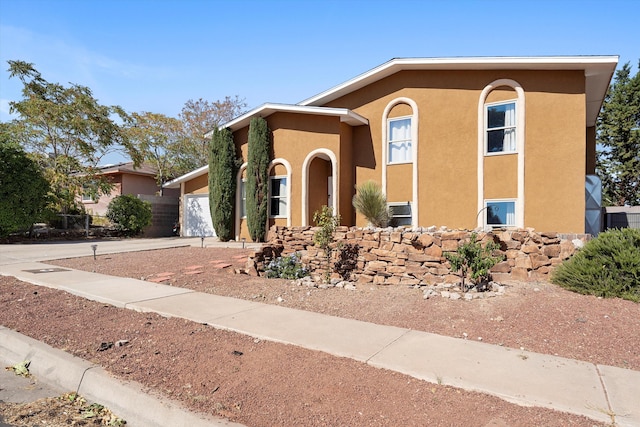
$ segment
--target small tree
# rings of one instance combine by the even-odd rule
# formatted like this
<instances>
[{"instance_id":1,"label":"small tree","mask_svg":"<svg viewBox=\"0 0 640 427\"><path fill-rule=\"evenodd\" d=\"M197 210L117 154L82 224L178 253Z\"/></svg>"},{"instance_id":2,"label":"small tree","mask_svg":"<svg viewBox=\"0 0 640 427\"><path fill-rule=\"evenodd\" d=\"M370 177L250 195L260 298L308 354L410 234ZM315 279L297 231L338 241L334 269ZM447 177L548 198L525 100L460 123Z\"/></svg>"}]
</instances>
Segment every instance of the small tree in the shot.
<instances>
[{"instance_id":1,"label":"small tree","mask_svg":"<svg viewBox=\"0 0 640 427\"><path fill-rule=\"evenodd\" d=\"M212 224L218 238L222 241L232 240L233 228L233 213L236 191L236 152L232 132L227 128L220 130L215 127L210 146L209 169L209 195Z\"/></svg>"},{"instance_id":2,"label":"small tree","mask_svg":"<svg viewBox=\"0 0 640 427\"><path fill-rule=\"evenodd\" d=\"M139 199L132 195L125 194L116 197L109 203L106 215L109 220L114 223L117 229L121 231L126 235L133 236L140 234L143 228L152 224L152 209L150 203Z\"/></svg>"},{"instance_id":3,"label":"small tree","mask_svg":"<svg viewBox=\"0 0 640 427\"><path fill-rule=\"evenodd\" d=\"M265 119L258 117L253 117L250 123L248 141L248 154L246 176L246 206L247 226L251 237L253 241L258 242L264 241L266 233L266 229L268 216L269 182L268 170L270 161L270 143L269 130Z\"/></svg>"},{"instance_id":4,"label":"small tree","mask_svg":"<svg viewBox=\"0 0 640 427\"><path fill-rule=\"evenodd\" d=\"M363 215L372 226L377 227L387 227L390 218L390 214L387 205L387 200L380 186L375 182L370 180L365 182L361 185L356 187L356 193L352 199L352 203L357 212Z\"/></svg>"},{"instance_id":5,"label":"small tree","mask_svg":"<svg viewBox=\"0 0 640 427\"><path fill-rule=\"evenodd\" d=\"M326 264L325 280L328 281L330 274L330 261L332 249L331 245L334 241L333 232L334 234L336 228L340 223L340 215L333 215L333 209L325 205L318 211L314 212L313 220L319 228L314 234L313 238L315 245L322 249L325 252Z\"/></svg>"},{"instance_id":6,"label":"small tree","mask_svg":"<svg viewBox=\"0 0 640 427\"><path fill-rule=\"evenodd\" d=\"M36 163L28 157L26 153L11 141L8 132L5 132L5 123L0 130L0 237L5 237L14 232L29 229L33 223L40 219L44 213L48 199L49 183L44 177L42 170Z\"/></svg>"},{"instance_id":7,"label":"small tree","mask_svg":"<svg viewBox=\"0 0 640 427\"><path fill-rule=\"evenodd\" d=\"M464 243L455 253L445 253L445 258L450 262L452 271L460 271L461 281L462 279L461 288L464 293L467 289L465 282L465 278L470 274L471 281L477 286L489 280L490 275L489 270L495 265L503 259L502 256L498 257L493 256L493 252L500 247L494 242L489 240L483 248L481 243L477 241L477 233L472 233L469 242Z\"/></svg>"}]
</instances>

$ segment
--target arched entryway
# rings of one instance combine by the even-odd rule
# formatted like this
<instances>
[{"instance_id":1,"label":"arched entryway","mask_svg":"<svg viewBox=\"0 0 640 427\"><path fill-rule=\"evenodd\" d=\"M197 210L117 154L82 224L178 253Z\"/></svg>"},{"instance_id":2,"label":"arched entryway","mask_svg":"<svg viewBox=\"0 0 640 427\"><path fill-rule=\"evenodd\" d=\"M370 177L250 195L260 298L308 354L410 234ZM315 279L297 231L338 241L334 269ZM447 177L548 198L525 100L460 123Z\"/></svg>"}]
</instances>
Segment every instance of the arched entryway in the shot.
<instances>
[{"instance_id":1,"label":"arched entryway","mask_svg":"<svg viewBox=\"0 0 640 427\"><path fill-rule=\"evenodd\" d=\"M339 214L338 203L338 183L337 162L335 154L331 151L327 149L319 149L310 153L306 158L303 165L303 172L302 223L303 226L313 224L313 214L320 209L324 205L332 207L334 214Z\"/></svg>"}]
</instances>

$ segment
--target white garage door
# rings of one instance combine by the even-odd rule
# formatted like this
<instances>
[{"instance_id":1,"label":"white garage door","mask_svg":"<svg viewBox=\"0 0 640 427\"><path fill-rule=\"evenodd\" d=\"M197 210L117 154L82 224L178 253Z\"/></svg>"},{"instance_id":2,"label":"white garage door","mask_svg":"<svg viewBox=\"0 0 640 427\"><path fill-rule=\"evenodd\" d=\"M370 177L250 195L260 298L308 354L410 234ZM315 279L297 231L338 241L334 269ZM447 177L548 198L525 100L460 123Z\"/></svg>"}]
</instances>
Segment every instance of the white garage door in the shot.
<instances>
[{"instance_id":1,"label":"white garage door","mask_svg":"<svg viewBox=\"0 0 640 427\"><path fill-rule=\"evenodd\" d=\"M216 236L212 223L209 207L209 200L208 195L185 195L185 211L183 236L190 237L207 237Z\"/></svg>"}]
</instances>

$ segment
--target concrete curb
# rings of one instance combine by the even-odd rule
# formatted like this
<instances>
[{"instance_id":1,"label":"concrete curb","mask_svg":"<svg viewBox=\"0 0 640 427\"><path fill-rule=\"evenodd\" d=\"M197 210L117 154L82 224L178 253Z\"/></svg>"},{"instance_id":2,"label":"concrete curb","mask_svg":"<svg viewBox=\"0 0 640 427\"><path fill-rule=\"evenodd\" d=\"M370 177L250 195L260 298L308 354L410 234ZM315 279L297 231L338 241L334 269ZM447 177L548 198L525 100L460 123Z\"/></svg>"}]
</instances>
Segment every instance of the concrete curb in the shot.
<instances>
[{"instance_id":1,"label":"concrete curb","mask_svg":"<svg viewBox=\"0 0 640 427\"><path fill-rule=\"evenodd\" d=\"M26 360L32 361L29 369L33 375L61 389L76 391L88 400L96 402L106 406L118 416L126 420L128 425L135 427L157 426L162 425L198 427L241 427L243 426L220 418L198 416L176 403L164 398L154 396L145 390L140 383L119 380L111 376L99 366L61 351L0 325L0 359L7 367Z\"/></svg>"}]
</instances>

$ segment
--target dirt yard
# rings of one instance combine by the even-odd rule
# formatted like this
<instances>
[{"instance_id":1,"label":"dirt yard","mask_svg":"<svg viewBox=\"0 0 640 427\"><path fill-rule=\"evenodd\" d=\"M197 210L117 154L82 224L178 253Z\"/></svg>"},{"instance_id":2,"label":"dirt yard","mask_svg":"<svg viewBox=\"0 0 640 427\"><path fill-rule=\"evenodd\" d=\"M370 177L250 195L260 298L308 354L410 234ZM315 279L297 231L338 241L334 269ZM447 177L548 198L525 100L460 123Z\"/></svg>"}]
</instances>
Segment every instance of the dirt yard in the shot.
<instances>
[{"instance_id":1,"label":"dirt yard","mask_svg":"<svg viewBox=\"0 0 640 427\"><path fill-rule=\"evenodd\" d=\"M601 425L589 419L540 408L520 407L491 396L433 384L350 360L291 346L268 342L186 321L130 311L90 301L55 290L28 285L11 278L0 278L0 324L99 364L118 377L138 381L158 393L177 400L193 410L222 416L249 426L297 425L312 426L490 426L494 427L536 425L553 426L588 426ZM640 316L640 304L616 299L607 300L574 294L547 283L509 283L504 296L469 301L438 298L423 299L421 290L397 286L357 285L355 290L336 288L323 289L297 285L288 280L268 279L235 274L233 269L243 267L248 250L185 247L181 248L62 260L48 263L66 267L146 280L217 294L445 335L637 370L640 366ZM103 343L129 340L127 345L98 351Z\"/></svg>"}]
</instances>

